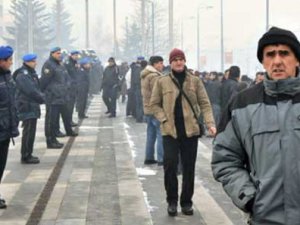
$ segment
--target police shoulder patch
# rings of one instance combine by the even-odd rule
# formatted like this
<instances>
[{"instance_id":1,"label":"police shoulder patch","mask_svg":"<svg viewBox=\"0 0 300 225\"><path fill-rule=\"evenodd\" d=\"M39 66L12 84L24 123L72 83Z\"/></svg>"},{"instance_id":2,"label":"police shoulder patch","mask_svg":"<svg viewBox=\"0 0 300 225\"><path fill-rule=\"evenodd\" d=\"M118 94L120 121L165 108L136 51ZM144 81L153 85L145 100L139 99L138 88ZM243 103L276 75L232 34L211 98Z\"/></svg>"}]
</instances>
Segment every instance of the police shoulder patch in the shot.
<instances>
[{"instance_id":1,"label":"police shoulder patch","mask_svg":"<svg viewBox=\"0 0 300 225\"><path fill-rule=\"evenodd\" d=\"M50 71L47 67L46 69L45 67L44 72L46 75L50 73Z\"/></svg>"}]
</instances>

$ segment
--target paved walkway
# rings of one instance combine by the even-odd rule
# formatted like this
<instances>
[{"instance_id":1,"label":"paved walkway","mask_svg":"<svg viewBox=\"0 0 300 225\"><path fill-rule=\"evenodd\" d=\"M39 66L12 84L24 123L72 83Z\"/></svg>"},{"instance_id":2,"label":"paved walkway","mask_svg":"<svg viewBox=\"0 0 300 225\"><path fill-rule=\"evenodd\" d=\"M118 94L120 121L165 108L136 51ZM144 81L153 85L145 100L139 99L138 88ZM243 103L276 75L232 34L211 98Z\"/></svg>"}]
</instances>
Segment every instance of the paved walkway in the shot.
<instances>
[{"instance_id":1,"label":"paved walkway","mask_svg":"<svg viewBox=\"0 0 300 225\"><path fill-rule=\"evenodd\" d=\"M11 146L4 180L0 186L0 192L6 199L9 208L0 211L0 225L7 225L129 225L165 225L172 224L211 225L244 224L243 215L235 209L222 190L219 184L215 183L212 178L209 165L211 153L210 147L211 139L201 140L199 148L197 174L194 199L195 215L191 217L180 214L174 218L167 217L163 178L163 167L153 166L147 167L143 166L146 129L146 125L142 123L137 124L133 119L122 116L125 111L125 106L120 104L118 118L110 119L103 114L105 110L101 102L100 96L96 95L92 100L88 112L89 117L83 121L79 129L79 136L75 138L63 138L59 140L66 144L64 149L47 149L44 136L43 125L43 119L39 120L34 154L40 157L42 163L35 165L25 165L20 163L20 138L16 138L16 146Z\"/></svg>"}]
</instances>

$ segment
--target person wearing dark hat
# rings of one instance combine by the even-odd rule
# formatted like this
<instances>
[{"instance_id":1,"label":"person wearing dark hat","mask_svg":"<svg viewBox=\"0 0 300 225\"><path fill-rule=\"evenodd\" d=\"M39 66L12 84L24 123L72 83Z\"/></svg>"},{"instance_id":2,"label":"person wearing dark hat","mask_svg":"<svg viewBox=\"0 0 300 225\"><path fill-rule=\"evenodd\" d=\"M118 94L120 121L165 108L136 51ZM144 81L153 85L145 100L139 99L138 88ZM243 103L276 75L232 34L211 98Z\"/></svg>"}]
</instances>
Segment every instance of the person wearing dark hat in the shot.
<instances>
[{"instance_id":1,"label":"person wearing dark hat","mask_svg":"<svg viewBox=\"0 0 300 225\"><path fill-rule=\"evenodd\" d=\"M79 61L80 65L80 67L79 72L77 77L78 91L77 108L78 114L78 118L81 119L88 118L88 117L85 112L86 112L87 103L88 97L89 87L90 83L89 79L89 75L91 67L91 59L87 57L86 57L84 58L83 58Z\"/></svg>"},{"instance_id":2,"label":"person wearing dark hat","mask_svg":"<svg viewBox=\"0 0 300 225\"><path fill-rule=\"evenodd\" d=\"M66 69L62 64L61 49L58 47L56 47L51 49L49 58L44 64L42 68L42 75L40 81L41 89L45 95L46 110L45 127L45 133L47 145L47 148L62 148L63 144L58 142L56 138L59 127L59 119L61 114L66 132L67 136L77 136L78 134L72 130L71 125L71 119L70 119L67 105L68 97L68 86L69 88L68 79L69 74Z\"/></svg>"},{"instance_id":3,"label":"person wearing dark hat","mask_svg":"<svg viewBox=\"0 0 300 225\"><path fill-rule=\"evenodd\" d=\"M71 121L71 125L73 126L77 126L78 124L74 122L73 121L73 114L75 106L76 99L78 95L78 91L77 86L78 88L77 78L79 71L79 65L78 61L80 52L77 50L72 50L68 58L64 64L64 65L68 72L70 79L70 91L69 96L70 96L69 100L67 104L69 110L68 110L70 115L69 116Z\"/></svg>"},{"instance_id":4,"label":"person wearing dark hat","mask_svg":"<svg viewBox=\"0 0 300 225\"><path fill-rule=\"evenodd\" d=\"M18 114L19 120L22 121L23 132L21 146L21 163L26 164L36 164L40 162L39 158L32 155L33 151L35 137L36 133L37 119L40 118L41 113L40 108L40 104L43 104L45 100L44 94L41 91L39 85L39 80L35 70L37 63L36 64L37 54L27 54L23 56L23 64L20 68L15 71L13 76L15 80L17 88L16 95L16 103Z\"/></svg>"},{"instance_id":5,"label":"person wearing dark hat","mask_svg":"<svg viewBox=\"0 0 300 225\"><path fill-rule=\"evenodd\" d=\"M210 135L215 135L216 131L211 105L203 84L201 80L188 72L186 65L186 59L183 51L175 48L170 52L169 59L171 70L169 74L158 79L154 86L150 101L150 110L161 124L161 132L163 136L164 157L163 161L164 167L164 181L167 197L168 207L167 209L169 216L177 216L178 190L177 167L180 153L181 158L183 174L181 195L179 199L182 213L186 215L193 215L193 204L192 200L194 189L195 166L197 153L198 139L201 133L200 127L198 123L198 119L201 112Z\"/></svg>"},{"instance_id":6,"label":"person wearing dark hat","mask_svg":"<svg viewBox=\"0 0 300 225\"><path fill-rule=\"evenodd\" d=\"M218 127L218 133L213 144L212 169L215 179L223 184L224 189L236 206L250 215L249 224L256 225L266 224L271 225L300 225L300 219L300 156L299 152L300 140L300 78L299 74L300 50L300 44L297 38L291 31L275 27L271 27L258 41L257 57L265 69L265 80L239 93L232 99L224 112L222 119Z\"/></svg>"},{"instance_id":7,"label":"person wearing dark hat","mask_svg":"<svg viewBox=\"0 0 300 225\"><path fill-rule=\"evenodd\" d=\"M103 92L102 97L105 104L107 108L106 114L110 114L109 117L111 118L116 117L116 106L117 94L119 87L119 80L118 76L119 74L119 70L113 57L108 58L108 65L105 69L103 73L103 79L102 86Z\"/></svg>"},{"instance_id":8,"label":"person wearing dark hat","mask_svg":"<svg viewBox=\"0 0 300 225\"><path fill-rule=\"evenodd\" d=\"M11 75L10 68L12 64L12 60L13 50L10 46L0 46L0 182L1 182L6 165L10 140L19 135L18 126L18 121L16 109L15 104L15 86ZM7 207L4 199L0 197L0 209L3 209Z\"/></svg>"}]
</instances>

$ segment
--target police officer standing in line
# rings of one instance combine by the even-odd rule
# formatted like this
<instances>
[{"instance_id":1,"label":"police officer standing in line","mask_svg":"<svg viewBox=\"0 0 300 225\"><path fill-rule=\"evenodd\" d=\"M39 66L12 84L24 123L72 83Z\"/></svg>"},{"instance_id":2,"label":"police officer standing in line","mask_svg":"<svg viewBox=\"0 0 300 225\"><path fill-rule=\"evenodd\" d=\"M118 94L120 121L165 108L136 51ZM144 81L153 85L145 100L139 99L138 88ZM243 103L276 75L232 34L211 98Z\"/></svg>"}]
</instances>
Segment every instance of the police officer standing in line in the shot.
<instances>
[{"instance_id":1,"label":"police officer standing in line","mask_svg":"<svg viewBox=\"0 0 300 225\"><path fill-rule=\"evenodd\" d=\"M13 80L11 75L10 68L12 64L12 60L13 50L10 46L0 46L0 182L1 182L4 170L6 165L10 140L10 139L19 135L18 128L18 123L15 105L15 88ZM0 198L0 210L7 207L4 199Z\"/></svg>"},{"instance_id":2,"label":"police officer standing in line","mask_svg":"<svg viewBox=\"0 0 300 225\"><path fill-rule=\"evenodd\" d=\"M36 54L28 54L23 56L23 64L20 68L15 71L13 76L16 82L17 89L16 92L16 103L18 114L19 119L24 122L22 124L23 130L21 150L21 163L28 164L36 164L40 162L39 158L32 155L35 137L36 133L37 119L40 118L41 113L40 110L40 104L43 104L45 99L43 94L40 90L38 76L36 73L35 68L37 64L36 60L37 56Z\"/></svg>"},{"instance_id":3,"label":"police officer standing in line","mask_svg":"<svg viewBox=\"0 0 300 225\"><path fill-rule=\"evenodd\" d=\"M45 133L47 144L47 148L62 148L63 144L58 142L56 138L56 132L59 125L59 117L61 112L65 129L68 136L77 136L77 133L74 132L71 127L71 122L68 116L68 108L66 107L67 99L67 84L66 80L68 75L66 70L61 61L62 60L61 53L61 48L57 47L51 49L49 58L44 64L42 68L42 75L40 81L41 86L41 90L45 93L46 101L46 108L45 129Z\"/></svg>"},{"instance_id":4,"label":"police officer standing in line","mask_svg":"<svg viewBox=\"0 0 300 225\"><path fill-rule=\"evenodd\" d=\"M90 77L89 75L90 73L91 63L89 58L85 57L79 61L80 65L80 68L77 80L78 86L78 99L77 103L78 117L80 119L88 118L85 113L87 102L89 90L90 80L89 82Z\"/></svg>"},{"instance_id":5,"label":"police officer standing in line","mask_svg":"<svg viewBox=\"0 0 300 225\"><path fill-rule=\"evenodd\" d=\"M76 50L74 50L70 52L70 56L68 58L67 62L64 64L69 74L70 80L70 84L71 86L69 95L69 100L67 103L70 115L71 125L72 126L76 126L78 125L74 122L73 121L72 117L73 115L75 104L78 93L78 88L77 90L78 83L77 85L78 67L78 63L77 61L79 57L79 54L80 52Z\"/></svg>"},{"instance_id":6,"label":"police officer standing in line","mask_svg":"<svg viewBox=\"0 0 300 225\"><path fill-rule=\"evenodd\" d=\"M106 114L110 114L109 116L110 118L115 117L116 117L116 104L117 94L119 86L119 80L118 76L119 74L119 70L113 57L110 57L108 60L109 65L105 68L103 75L103 84L102 82L103 93L102 97L104 102L107 107L108 110L107 110Z\"/></svg>"}]
</instances>

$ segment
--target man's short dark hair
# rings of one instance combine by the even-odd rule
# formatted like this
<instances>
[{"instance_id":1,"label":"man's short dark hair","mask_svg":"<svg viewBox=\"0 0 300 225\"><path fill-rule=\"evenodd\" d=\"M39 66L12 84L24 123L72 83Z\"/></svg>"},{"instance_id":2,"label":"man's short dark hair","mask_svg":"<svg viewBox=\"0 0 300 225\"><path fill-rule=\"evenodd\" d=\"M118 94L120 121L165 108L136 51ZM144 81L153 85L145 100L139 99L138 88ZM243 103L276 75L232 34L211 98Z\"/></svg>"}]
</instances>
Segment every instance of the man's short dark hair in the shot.
<instances>
[{"instance_id":1,"label":"man's short dark hair","mask_svg":"<svg viewBox=\"0 0 300 225\"><path fill-rule=\"evenodd\" d=\"M240 68L237 66L231 66L229 69L229 78L239 78L240 76Z\"/></svg>"},{"instance_id":2,"label":"man's short dark hair","mask_svg":"<svg viewBox=\"0 0 300 225\"><path fill-rule=\"evenodd\" d=\"M164 59L160 56L151 56L149 60L151 66L152 64L152 66L156 63L164 61L162 60Z\"/></svg>"}]
</instances>

